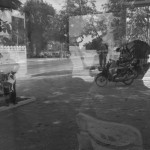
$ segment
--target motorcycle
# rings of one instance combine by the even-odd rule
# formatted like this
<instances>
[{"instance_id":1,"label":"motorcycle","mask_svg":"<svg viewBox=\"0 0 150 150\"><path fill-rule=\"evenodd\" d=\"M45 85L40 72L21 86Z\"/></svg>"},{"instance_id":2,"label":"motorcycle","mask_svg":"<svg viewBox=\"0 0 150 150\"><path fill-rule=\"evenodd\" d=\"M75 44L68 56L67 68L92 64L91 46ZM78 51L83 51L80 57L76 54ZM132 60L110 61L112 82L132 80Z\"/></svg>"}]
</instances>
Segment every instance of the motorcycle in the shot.
<instances>
[{"instance_id":1,"label":"motorcycle","mask_svg":"<svg viewBox=\"0 0 150 150\"><path fill-rule=\"evenodd\" d=\"M97 75L95 79L96 84L100 87L102 87L106 85L108 81L111 82L122 82L126 85L131 85L133 82L135 78L135 74L133 70L133 67L135 67L131 64L129 64L125 66L118 66L116 70L116 73L112 75L109 70L110 65L108 65L104 66L103 71L98 74Z\"/></svg>"},{"instance_id":2,"label":"motorcycle","mask_svg":"<svg viewBox=\"0 0 150 150\"><path fill-rule=\"evenodd\" d=\"M141 74L144 74L144 70L142 64L141 66L139 60L135 61L137 62L132 62L134 74L136 79L137 78L139 78L137 77Z\"/></svg>"},{"instance_id":3,"label":"motorcycle","mask_svg":"<svg viewBox=\"0 0 150 150\"><path fill-rule=\"evenodd\" d=\"M1 94L2 96L6 96L7 97L8 95L8 99L6 99L6 103L10 103L11 102L15 104L16 102L16 82L15 73L17 72L12 72L12 71L8 73L0 72L0 88Z\"/></svg>"}]
</instances>

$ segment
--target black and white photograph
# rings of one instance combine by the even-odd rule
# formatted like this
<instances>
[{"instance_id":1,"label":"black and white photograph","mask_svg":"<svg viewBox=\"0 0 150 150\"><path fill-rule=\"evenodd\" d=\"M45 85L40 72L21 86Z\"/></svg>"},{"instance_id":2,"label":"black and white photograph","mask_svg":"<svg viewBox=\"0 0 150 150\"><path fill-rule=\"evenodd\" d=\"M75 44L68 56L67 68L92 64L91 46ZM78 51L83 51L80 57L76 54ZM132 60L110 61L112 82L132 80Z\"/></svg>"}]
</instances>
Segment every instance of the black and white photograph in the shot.
<instances>
[{"instance_id":1,"label":"black and white photograph","mask_svg":"<svg viewBox=\"0 0 150 150\"><path fill-rule=\"evenodd\" d=\"M0 150L150 150L150 0L0 0Z\"/></svg>"}]
</instances>

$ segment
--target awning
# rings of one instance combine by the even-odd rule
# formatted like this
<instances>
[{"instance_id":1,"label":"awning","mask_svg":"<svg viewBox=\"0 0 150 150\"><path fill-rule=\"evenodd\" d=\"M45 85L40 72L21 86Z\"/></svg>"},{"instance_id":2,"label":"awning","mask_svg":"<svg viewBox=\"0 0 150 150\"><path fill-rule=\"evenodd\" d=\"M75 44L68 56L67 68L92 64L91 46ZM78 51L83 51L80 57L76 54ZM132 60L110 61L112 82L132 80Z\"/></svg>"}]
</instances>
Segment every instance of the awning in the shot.
<instances>
[{"instance_id":1,"label":"awning","mask_svg":"<svg viewBox=\"0 0 150 150\"><path fill-rule=\"evenodd\" d=\"M129 52L133 54L136 58L142 58L140 59L145 58L150 54L150 44L149 46L146 42L138 40L133 40L135 41L132 41L128 43L117 49L118 52L126 53Z\"/></svg>"},{"instance_id":2,"label":"awning","mask_svg":"<svg viewBox=\"0 0 150 150\"><path fill-rule=\"evenodd\" d=\"M22 3L18 0L0 0L0 7L4 9L6 8L9 9L18 9L21 5Z\"/></svg>"}]
</instances>

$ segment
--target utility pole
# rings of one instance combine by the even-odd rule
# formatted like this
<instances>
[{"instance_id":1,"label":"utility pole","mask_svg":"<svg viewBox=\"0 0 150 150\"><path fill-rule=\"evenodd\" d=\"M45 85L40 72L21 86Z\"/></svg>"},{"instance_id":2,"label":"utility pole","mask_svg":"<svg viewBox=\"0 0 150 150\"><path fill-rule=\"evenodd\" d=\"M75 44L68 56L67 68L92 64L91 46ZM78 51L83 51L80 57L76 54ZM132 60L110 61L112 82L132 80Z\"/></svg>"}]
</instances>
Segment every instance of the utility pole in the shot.
<instances>
[{"instance_id":1,"label":"utility pole","mask_svg":"<svg viewBox=\"0 0 150 150\"><path fill-rule=\"evenodd\" d=\"M67 17L66 28L66 39L67 49L69 52L69 6L68 8L69 4L69 0L66 0L66 7L67 11L66 9L67 13Z\"/></svg>"}]
</instances>

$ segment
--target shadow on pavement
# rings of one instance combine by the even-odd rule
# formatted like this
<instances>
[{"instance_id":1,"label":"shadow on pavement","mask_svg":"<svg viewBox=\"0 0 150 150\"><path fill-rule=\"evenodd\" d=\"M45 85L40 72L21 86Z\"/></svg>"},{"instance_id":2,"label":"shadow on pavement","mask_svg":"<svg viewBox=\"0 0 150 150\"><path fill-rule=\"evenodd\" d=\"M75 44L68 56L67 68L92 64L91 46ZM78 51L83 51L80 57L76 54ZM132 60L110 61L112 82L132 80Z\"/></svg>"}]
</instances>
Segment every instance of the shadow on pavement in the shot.
<instances>
[{"instance_id":1,"label":"shadow on pavement","mask_svg":"<svg viewBox=\"0 0 150 150\"><path fill-rule=\"evenodd\" d=\"M150 138L149 135L150 135L149 130L150 124L149 117L150 113L148 97L149 97L149 88L144 85L142 80L138 80L132 85L128 87L121 84L116 85L113 83L103 88L98 88L92 80L94 78L89 78L88 74L84 74L83 72L79 72L78 74L70 76L59 77L50 78L47 77L34 80L30 79L24 80L26 81L21 80L17 82L17 90L18 96L35 97L37 100L33 103L28 104L28 105L13 109L0 113L1 120L0 121L0 141L1 149L6 150L13 150L11 149L20 150L40 150L47 149L58 150L63 149L65 150L78 149L81 142L77 139L79 131L77 124L76 115L77 117L79 113L83 113L89 116L99 120L118 123L125 125L129 125L134 127L139 130L142 136L144 148L149 148L150 146L148 142Z\"/></svg>"},{"instance_id":2,"label":"shadow on pavement","mask_svg":"<svg viewBox=\"0 0 150 150\"><path fill-rule=\"evenodd\" d=\"M79 116L82 116L81 122L78 122L78 126L80 127L80 133L78 136L79 144L83 149L83 145L87 145L92 146L93 149L111 149L115 149L119 148L119 143L119 139L118 142L115 135L119 132L118 136L122 136L122 141L125 145L120 148L126 146L131 149L137 149L142 150L142 144L144 149L150 149L150 142L149 144L150 137L150 123L149 119L150 113L150 100L149 102L150 94L150 81L146 78L143 77L146 75L140 75L138 79L135 80L133 84L129 86L125 86L124 84L118 83L115 86L115 83L109 83L104 87L97 87L95 83L91 87L89 93L89 99L84 101L81 106ZM144 142L140 144L135 148L130 145L134 144L133 139L136 140L137 136L133 134L133 138L127 142L126 140L127 136L132 136L129 134L127 134L126 129L128 125L132 127L140 133L142 138L140 140ZM111 133L114 129L112 126L113 123L117 123L121 126L124 126L124 130L119 128L112 135ZM88 133L92 133L96 139L95 139L99 144L96 145L92 143L93 141L92 136ZM101 122L105 122L106 126L101 126ZM107 125L107 131L104 130ZM89 145L89 140L91 143L91 145ZM88 118L92 117L92 119ZM77 119L78 121L78 116Z\"/></svg>"},{"instance_id":3,"label":"shadow on pavement","mask_svg":"<svg viewBox=\"0 0 150 150\"><path fill-rule=\"evenodd\" d=\"M45 78L34 80L32 78L25 81L21 80L17 82L17 92L19 97L23 95L27 97L31 97L32 96L36 98L36 101L25 106L20 107L3 112L0 113L1 118L0 125L0 142L2 150L13 150L11 149L18 150L36 150L51 149L56 150L63 149L68 150L78 148L77 134L78 130L76 122L76 115L78 114L80 106L83 100L87 98L87 94L91 86L91 83L85 81L79 77L73 78L70 76L49 78L46 76Z\"/></svg>"}]
</instances>

